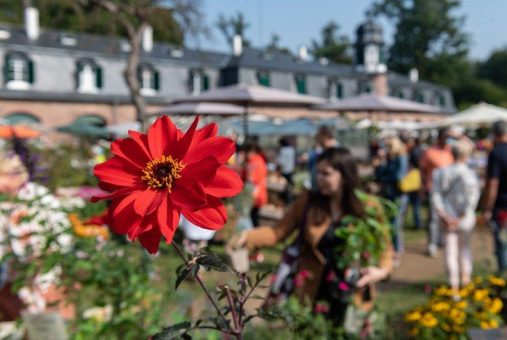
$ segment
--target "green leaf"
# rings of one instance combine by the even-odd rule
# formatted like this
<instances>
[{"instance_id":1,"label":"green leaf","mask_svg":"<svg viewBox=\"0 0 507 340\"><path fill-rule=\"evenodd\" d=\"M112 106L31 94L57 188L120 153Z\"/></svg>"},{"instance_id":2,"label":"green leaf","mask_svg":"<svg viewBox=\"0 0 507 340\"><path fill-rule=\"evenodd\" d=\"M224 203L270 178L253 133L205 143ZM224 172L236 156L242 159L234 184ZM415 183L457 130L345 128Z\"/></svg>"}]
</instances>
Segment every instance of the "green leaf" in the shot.
<instances>
[{"instance_id":1,"label":"green leaf","mask_svg":"<svg viewBox=\"0 0 507 340\"><path fill-rule=\"evenodd\" d=\"M224 272L228 271L228 267L220 257L214 253L210 252L207 252L198 256L196 259L196 263L204 267L208 270L214 270L222 272Z\"/></svg>"},{"instance_id":2,"label":"green leaf","mask_svg":"<svg viewBox=\"0 0 507 340\"><path fill-rule=\"evenodd\" d=\"M193 267L189 267L187 267L183 268L180 272L177 273L177 278L175 284L175 290L177 290L179 286L188 276L192 269L194 267L198 267L194 265Z\"/></svg>"},{"instance_id":3,"label":"green leaf","mask_svg":"<svg viewBox=\"0 0 507 340\"><path fill-rule=\"evenodd\" d=\"M191 323L187 321L183 322L181 322L172 326L167 327L163 329L160 333L155 334L152 338L154 340L167 340L178 339L182 338L185 333L181 334L180 335L181 331L189 329L191 327Z\"/></svg>"}]
</instances>

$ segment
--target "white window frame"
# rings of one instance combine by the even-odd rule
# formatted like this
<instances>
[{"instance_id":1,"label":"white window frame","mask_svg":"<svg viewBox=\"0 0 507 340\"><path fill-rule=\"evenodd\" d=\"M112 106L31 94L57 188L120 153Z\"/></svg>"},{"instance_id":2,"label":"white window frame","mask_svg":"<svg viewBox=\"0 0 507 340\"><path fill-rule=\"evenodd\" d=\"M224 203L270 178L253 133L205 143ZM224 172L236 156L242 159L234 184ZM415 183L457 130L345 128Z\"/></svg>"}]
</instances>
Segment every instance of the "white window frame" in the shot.
<instances>
[{"instance_id":1,"label":"white window frame","mask_svg":"<svg viewBox=\"0 0 507 340\"><path fill-rule=\"evenodd\" d=\"M28 65L29 61L21 56L15 55L11 56L7 66L9 74L11 71L14 79L10 80L5 84L8 89L19 90L26 90L30 89L31 85L28 80L29 76L28 74L29 70L29 66Z\"/></svg>"},{"instance_id":2,"label":"white window frame","mask_svg":"<svg viewBox=\"0 0 507 340\"><path fill-rule=\"evenodd\" d=\"M157 94L157 90L153 87L154 81L154 71L151 67L143 66L141 68L141 79L139 79L140 83L140 93L145 96L154 96Z\"/></svg>"},{"instance_id":3,"label":"white window frame","mask_svg":"<svg viewBox=\"0 0 507 340\"><path fill-rule=\"evenodd\" d=\"M77 92L82 93L96 94L100 91L97 87L97 73L96 69L93 64L89 62L84 62L82 68L78 75L78 85Z\"/></svg>"}]
</instances>

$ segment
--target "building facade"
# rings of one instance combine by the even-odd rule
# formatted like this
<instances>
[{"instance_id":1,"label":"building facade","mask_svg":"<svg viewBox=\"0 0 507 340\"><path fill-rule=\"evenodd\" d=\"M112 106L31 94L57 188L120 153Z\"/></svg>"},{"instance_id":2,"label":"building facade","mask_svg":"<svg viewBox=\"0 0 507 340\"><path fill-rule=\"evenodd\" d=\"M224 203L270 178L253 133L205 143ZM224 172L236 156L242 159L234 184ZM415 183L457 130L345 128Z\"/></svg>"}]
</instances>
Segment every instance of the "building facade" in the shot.
<instances>
[{"instance_id":1,"label":"building facade","mask_svg":"<svg viewBox=\"0 0 507 340\"><path fill-rule=\"evenodd\" d=\"M253 48L242 48L240 39L236 41L234 50L231 54L175 47L165 43L153 43L151 30L145 31L141 61L137 73L141 86L141 92L146 98L150 109L156 109L179 97L198 94L208 89L238 83L257 84L334 100L369 92L391 95L441 107L444 112L455 111L452 95L448 88L388 71L383 63L382 29L372 22L368 21L359 27L357 33L355 65L339 65L331 63L324 59L310 61L304 48L296 56ZM0 117L30 117L48 126L56 126L70 123L79 116L90 114L101 116L107 124L134 120L135 113L123 75L130 46L126 39L42 29L38 28L37 11L31 7L25 15L26 20L25 27L14 27L0 24L0 64L3 71L0 75Z\"/></svg>"}]
</instances>

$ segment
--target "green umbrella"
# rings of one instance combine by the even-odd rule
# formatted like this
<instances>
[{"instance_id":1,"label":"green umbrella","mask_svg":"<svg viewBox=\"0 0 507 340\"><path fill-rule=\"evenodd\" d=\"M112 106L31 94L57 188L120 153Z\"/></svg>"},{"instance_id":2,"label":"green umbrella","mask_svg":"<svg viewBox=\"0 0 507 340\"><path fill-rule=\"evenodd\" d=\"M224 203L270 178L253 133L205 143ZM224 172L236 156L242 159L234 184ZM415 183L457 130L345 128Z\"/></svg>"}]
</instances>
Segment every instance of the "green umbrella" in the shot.
<instances>
[{"instance_id":1,"label":"green umbrella","mask_svg":"<svg viewBox=\"0 0 507 340\"><path fill-rule=\"evenodd\" d=\"M67 133L82 137L105 138L107 138L112 134L103 127L95 125L89 124L85 124L74 122L68 125L62 126L57 128L58 131Z\"/></svg>"}]
</instances>

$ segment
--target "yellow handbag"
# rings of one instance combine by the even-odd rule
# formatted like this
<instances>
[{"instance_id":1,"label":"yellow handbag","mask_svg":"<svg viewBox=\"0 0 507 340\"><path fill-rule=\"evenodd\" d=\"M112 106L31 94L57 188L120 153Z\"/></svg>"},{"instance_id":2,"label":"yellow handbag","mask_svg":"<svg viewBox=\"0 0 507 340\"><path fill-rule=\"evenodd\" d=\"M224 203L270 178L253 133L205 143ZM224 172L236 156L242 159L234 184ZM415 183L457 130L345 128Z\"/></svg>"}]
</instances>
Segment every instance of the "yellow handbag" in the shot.
<instances>
[{"instance_id":1,"label":"yellow handbag","mask_svg":"<svg viewBox=\"0 0 507 340\"><path fill-rule=\"evenodd\" d=\"M422 183L420 170L416 168L414 168L407 173L404 178L400 180L399 185L399 189L404 193L408 193L420 190Z\"/></svg>"}]
</instances>

